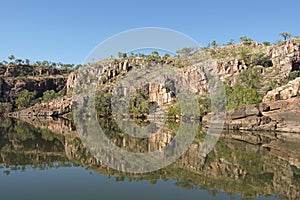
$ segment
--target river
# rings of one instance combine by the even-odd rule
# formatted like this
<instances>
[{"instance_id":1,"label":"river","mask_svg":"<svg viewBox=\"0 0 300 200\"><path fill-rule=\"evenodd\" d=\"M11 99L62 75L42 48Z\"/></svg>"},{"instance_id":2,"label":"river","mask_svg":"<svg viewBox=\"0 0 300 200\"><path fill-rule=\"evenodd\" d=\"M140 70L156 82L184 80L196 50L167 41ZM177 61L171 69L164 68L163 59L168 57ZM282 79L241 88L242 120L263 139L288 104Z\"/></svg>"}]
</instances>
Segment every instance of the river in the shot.
<instances>
[{"instance_id":1,"label":"river","mask_svg":"<svg viewBox=\"0 0 300 200\"><path fill-rule=\"evenodd\" d=\"M0 146L0 189L1 199L9 200L14 199L102 199L211 199L300 199L300 160L299 152L300 140L297 135L286 133L232 132L224 132L211 152L203 159L199 158L198 153L205 131L199 130L199 134L187 152L180 157L176 162L162 169L152 172L140 174L120 172L103 165L90 154L76 133L71 123L65 120L35 119L18 120L12 119L2 119L0 126L1 131ZM152 149L159 148L154 140L143 142L118 136L114 133L110 135L112 140L127 150L142 152ZM163 134L171 134L178 125L174 124L165 130ZM112 128L113 124L106 122L107 126Z\"/></svg>"}]
</instances>

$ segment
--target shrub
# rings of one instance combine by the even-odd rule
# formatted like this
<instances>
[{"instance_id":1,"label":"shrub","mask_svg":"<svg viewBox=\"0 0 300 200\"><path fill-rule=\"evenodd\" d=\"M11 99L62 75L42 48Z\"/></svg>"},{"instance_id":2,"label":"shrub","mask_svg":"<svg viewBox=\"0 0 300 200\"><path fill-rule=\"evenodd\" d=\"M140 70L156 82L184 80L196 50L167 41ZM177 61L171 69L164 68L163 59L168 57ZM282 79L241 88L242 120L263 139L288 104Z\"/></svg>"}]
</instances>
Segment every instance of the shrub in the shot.
<instances>
[{"instance_id":1,"label":"shrub","mask_svg":"<svg viewBox=\"0 0 300 200\"><path fill-rule=\"evenodd\" d=\"M0 113L8 113L12 111L12 104L8 102L0 102Z\"/></svg>"},{"instance_id":2,"label":"shrub","mask_svg":"<svg viewBox=\"0 0 300 200\"><path fill-rule=\"evenodd\" d=\"M129 107L130 113L134 114L135 115L139 115L149 113L151 106L150 102L148 101L149 97L148 95L141 91L137 91L136 95L131 98L129 103Z\"/></svg>"},{"instance_id":3,"label":"shrub","mask_svg":"<svg viewBox=\"0 0 300 200\"><path fill-rule=\"evenodd\" d=\"M255 66L260 65L266 67L271 67L273 65L272 62L264 53L260 52L261 53L257 53L250 55L244 57L244 62L245 60L246 65L251 66Z\"/></svg>"},{"instance_id":4,"label":"shrub","mask_svg":"<svg viewBox=\"0 0 300 200\"><path fill-rule=\"evenodd\" d=\"M44 92L42 98L42 102L48 102L54 99L61 97L63 97L64 93L63 95L63 91L56 92L53 90L48 90Z\"/></svg>"},{"instance_id":5,"label":"shrub","mask_svg":"<svg viewBox=\"0 0 300 200\"><path fill-rule=\"evenodd\" d=\"M95 108L97 112L98 115L105 116L110 116L112 112L111 105L111 101L112 95L109 93L104 92L106 91L98 90L95 95Z\"/></svg>"},{"instance_id":6,"label":"shrub","mask_svg":"<svg viewBox=\"0 0 300 200\"><path fill-rule=\"evenodd\" d=\"M266 41L265 41L262 43L266 46L270 46L272 44L270 42Z\"/></svg>"},{"instance_id":7,"label":"shrub","mask_svg":"<svg viewBox=\"0 0 300 200\"><path fill-rule=\"evenodd\" d=\"M37 92L29 92L28 90L24 90L20 95L16 101L16 106L17 104L18 109L22 109L28 107L33 103L31 102L35 99L36 93Z\"/></svg>"},{"instance_id":8,"label":"shrub","mask_svg":"<svg viewBox=\"0 0 300 200\"><path fill-rule=\"evenodd\" d=\"M262 94L258 91L261 89L262 85L262 76L260 72L260 69L256 68L248 68L248 69L242 72L237 78L238 83L232 86L230 86L227 82L226 85L227 105L227 109L231 109L246 105L257 103L260 103L262 100Z\"/></svg>"},{"instance_id":9,"label":"shrub","mask_svg":"<svg viewBox=\"0 0 300 200\"><path fill-rule=\"evenodd\" d=\"M178 102L174 102L176 103L174 104L168 108L167 116L169 117L173 117L181 115L181 111L180 104Z\"/></svg>"},{"instance_id":10,"label":"shrub","mask_svg":"<svg viewBox=\"0 0 300 200\"><path fill-rule=\"evenodd\" d=\"M289 80L293 80L300 76L300 71L298 70L294 70L296 71L292 71L289 75Z\"/></svg>"},{"instance_id":11,"label":"shrub","mask_svg":"<svg viewBox=\"0 0 300 200\"><path fill-rule=\"evenodd\" d=\"M211 108L211 103L209 95L202 95L198 97L198 102L200 110L200 113L202 116L208 114L206 113L210 112Z\"/></svg>"}]
</instances>

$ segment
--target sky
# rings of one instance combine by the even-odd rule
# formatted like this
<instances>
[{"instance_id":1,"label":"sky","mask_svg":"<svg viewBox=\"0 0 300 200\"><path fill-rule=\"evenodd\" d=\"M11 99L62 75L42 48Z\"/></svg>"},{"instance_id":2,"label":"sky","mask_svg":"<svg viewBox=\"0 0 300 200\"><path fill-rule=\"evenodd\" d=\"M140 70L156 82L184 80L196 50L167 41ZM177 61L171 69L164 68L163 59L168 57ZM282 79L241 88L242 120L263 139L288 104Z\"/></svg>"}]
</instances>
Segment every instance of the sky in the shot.
<instances>
[{"instance_id":1,"label":"sky","mask_svg":"<svg viewBox=\"0 0 300 200\"><path fill-rule=\"evenodd\" d=\"M294 0L279 1L273 0L254 0L250 1L234 0L211 0L207 1L195 0L184 0L180 1L160 0L143 1L139 0L56 0L47 1L37 0L0 0L0 62L10 55L23 59L27 58L32 61L41 60L47 60L57 62L80 64L97 45L110 37L121 32L136 28L149 27L158 27L172 29L187 35L197 41L200 45L205 46L214 39L220 44L228 42L232 38L238 43L240 36L246 36L258 42L267 41L274 42L280 39L279 32L289 32L296 36L300 35L300 27L299 16L300 0Z\"/></svg>"}]
</instances>

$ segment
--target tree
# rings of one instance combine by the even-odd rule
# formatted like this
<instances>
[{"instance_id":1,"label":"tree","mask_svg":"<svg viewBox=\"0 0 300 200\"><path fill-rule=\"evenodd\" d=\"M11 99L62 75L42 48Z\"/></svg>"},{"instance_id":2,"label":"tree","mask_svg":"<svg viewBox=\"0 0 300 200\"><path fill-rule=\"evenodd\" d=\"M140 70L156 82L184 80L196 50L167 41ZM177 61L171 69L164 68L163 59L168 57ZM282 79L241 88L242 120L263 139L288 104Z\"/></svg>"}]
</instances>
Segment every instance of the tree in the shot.
<instances>
[{"instance_id":1,"label":"tree","mask_svg":"<svg viewBox=\"0 0 300 200\"><path fill-rule=\"evenodd\" d=\"M57 64L58 63L53 62L52 61L50 66L54 68L56 68Z\"/></svg>"},{"instance_id":2,"label":"tree","mask_svg":"<svg viewBox=\"0 0 300 200\"><path fill-rule=\"evenodd\" d=\"M43 61L41 62L43 63L41 63L43 67L49 67L49 62L45 60Z\"/></svg>"},{"instance_id":3,"label":"tree","mask_svg":"<svg viewBox=\"0 0 300 200\"><path fill-rule=\"evenodd\" d=\"M259 68L256 68L252 67L254 68L249 68L243 71L238 77L238 82L239 82L244 85L244 86L248 88L257 89L261 88L262 84L262 78L263 78Z\"/></svg>"},{"instance_id":4,"label":"tree","mask_svg":"<svg viewBox=\"0 0 300 200\"><path fill-rule=\"evenodd\" d=\"M281 32L280 35L281 36L285 39L284 40L290 39L292 35L290 34L292 33L286 32Z\"/></svg>"},{"instance_id":5,"label":"tree","mask_svg":"<svg viewBox=\"0 0 300 200\"><path fill-rule=\"evenodd\" d=\"M218 46L217 42L214 40L213 40L211 44L213 47L213 48L217 48Z\"/></svg>"},{"instance_id":6,"label":"tree","mask_svg":"<svg viewBox=\"0 0 300 200\"><path fill-rule=\"evenodd\" d=\"M270 42L266 41L265 41L262 43L266 46L270 46L272 44Z\"/></svg>"},{"instance_id":7,"label":"tree","mask_svg":"<svg viewBox=\"0 0 300 200\"><path fill-rule=\"evenodd\" d=\"M171 54L165 53L163 57L167 58L171 56L169 55Z\"/></svg>"},{"instance_id":8,"label":"tree","mask_svg":"<svg viewBox=\"0 0 300 200\"><path fill-rule=\"evenodd\" d=\"M34 98L35 97L35 93L33 92L29 92L29 91L25 89L19 96L17 100L16 101L16 105L17 105L19 109L28 107Z\"/></svg>"},{"instance_id":9,"label":"tree","mask_svg":"<svg viewBox=\"0 0 300 200\"><path fill-rule=\"evenodd\" d=\"M145 58L145 54L141 53L138 53L138 57L143 58Z\"/></svg>"},{"instance_id":10,"label":"tree","mask_svg":"<svg viewBox=\"0 0 300 200\"><path fill-rule=\"evenodd\" d=\"M159 54L158 51L154 51L153 50L152 55L156 57L160 55Z\"/></svg>"},{"instance_id":11,"label":"tree","mask_svg":"<svg viewBox=\"0 0 300 200\"><path fill-rule=\"evenodd\" d=\"M127 54L122 52L118 52L118 57L121 58L126 58L127 56Z\"/></svg>"},{"instance_id":12,"label":"tree","mask_svg":"<svg viewBox=\"0 0 300 200\"><path fill-rule=\"evenodd\" d=\"M53 90L48 90L43 93L42 101L44 102L48 102L55 98L56 96L56 92Z\"/></svg>"},{"instance_id":13,"label":"tree","mask_svg":"<svg viewBox=\"0 0 300 200\"><path fill-rule=\"evenodd\" d=\"M30 60L29 59L25 59L25 64L28 65L30 64Z\"/></svg>"},{"instance_id":14,"label":"tree","mask_svg":"<svg viewBox=\"0 0 300 200\"><path fill-rule=\"evenodd\" d=\"M228 41L227 44L228 45L233 45L234 43L234 39L230 39L229 43Z\"/></svg>"},{"instance_id":15,"label":"tree","mask_svg":"<svg viewBox=\"0 0 300 200\"><path fill-rule=\"evenodd\" d=\"M253 40L249 38L246 36L241 36L240 39L241 44L242 43L246 43L247 44L252 42Z\"/></svg>"},{"instance_id":16,"label":"tree","mask_svg":"<svg viewBox=\"0 0 300 200\"><path fill-rule=\"evenodd\" d=\"M41 67L42 64L41 61L36 61L35 64L36 66Z\"/></svg>"},{"instance_id":17,"label":"tree","mask_svg":"<svg viewBox=\"0 0 300 200\"><path fill-rule=\"evenodd\" d=\"M175 52L181 56L188 56L194 52L195 50L195 48L190 48L186 47L180 50L178 50Z\"/></svg>"},{"instance_id":18,"label":"tree","mask_svg":"<svg viewBox=\"0 0 300 200\"><path fill-rule=\"evenodd\" d=\"M9 57L8 55L8 59L12 61L15 60L15 56L14 55L10 55Z\"/></svg>"},{"instance_id":19,"label":"tree","mask_svg":"<svg viewBox=\"0 0 300 200\"><path fill-rule=\"evenodd\" d=\"M19 65L22 65L23 64L23 60L21 59L15 59L15 63Z\"/></svg>"},{"instance_id":20,"label":"tree","mask_svg":"<svg viewBox=\"0 0 300 200\"><path fill-rule=\"evenodd\" d=\"M237 84L230 86L230 84L228 84L228 79L225 83L226 88L226 92L227 108L229 109L236 108L245 105L247 105L256 103L260 103L262 99L262 94L259 92L262 86L262 76L259 68L248 68L240 74L237 78Z\"/></svg>"}]
</instances>

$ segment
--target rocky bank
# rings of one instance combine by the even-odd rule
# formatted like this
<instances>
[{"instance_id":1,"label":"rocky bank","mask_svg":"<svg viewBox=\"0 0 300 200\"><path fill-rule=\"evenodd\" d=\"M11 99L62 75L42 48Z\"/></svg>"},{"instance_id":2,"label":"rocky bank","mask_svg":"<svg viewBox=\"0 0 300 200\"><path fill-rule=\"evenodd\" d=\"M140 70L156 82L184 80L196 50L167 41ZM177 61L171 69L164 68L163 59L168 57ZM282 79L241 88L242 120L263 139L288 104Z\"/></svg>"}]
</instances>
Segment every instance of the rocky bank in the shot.
<instances>
[{"instance_id":1,"label":"rocky bank","mask_svg":"<svg viewBox=\"0 0 300 200\"><path fill-rule=\"evenodd\" d=\"M261 72L264 77L264 88L265 96L262 104L249 105L228 111L225 123L225 129L246 130L262 130L292 132L300 132L300 126L296 123L299 115L299 86L300 78L295 79L286 84L282 83L287 79L291 72L300 70L300 39L296 38L270 47L266 47L257 43L251 44L259 48L266 55L271 62L270 66L256 66L261 68ZM117 81L119 77L124 76L133 68L137 66L145 66L145 59L131 58L127 58L118 61L114 61L102 66L100 70L92 71L86 71L86 78L90 74L98 75L103 74L99 79L103 87L110 87ZM13 116L30 115L37 116L60 116L68 114L72 109L72 103L71 98L65 98L53 101L47 104L39 104L27 109L10 114ZM214 66L212 70L216 72L220 80L230 79L233 85L236 77L244 70L250 67L245 61L238 58L224 57L226 58L213 59ZM140 85L153 103L154 101L159 105L169 105L174 99L176 94L173 93L162 84L145 84ZM197 95L208 91L207 80L199 70L194 68L187 69L182 68L181 72ZM31 86L18 87L22 82L18 81L9 84L9 78L5 78L5 84L1 84L4 92L1 98L7 98L23 88L35 88L36 86L28 80L23 83ZM74 84L78 77L76 73L72 73L66 78L55 77L55 81L60 81L66 83L67 93L71 94L73 89ZM176 66L176 60L169 58L162 61L165 65L171 66ZM269 91L268 86L272 82L281 83L281 86ZM203 122L209 126L210 115L203 116ZM47 79L39 79L50 84L44 87L56 86ZM223 51L231 47L221 47L219 51ZM36 79L35 84L42 84ZM11 76L18 72L10 72ZM6 69L6 73L11 70ZM8 86L13 89L8 90Z\"/></svg>"}]
</instances>

